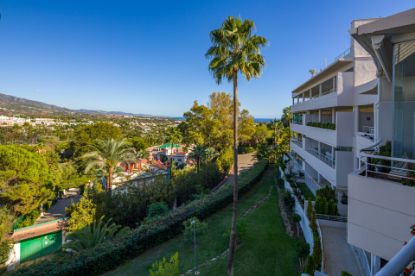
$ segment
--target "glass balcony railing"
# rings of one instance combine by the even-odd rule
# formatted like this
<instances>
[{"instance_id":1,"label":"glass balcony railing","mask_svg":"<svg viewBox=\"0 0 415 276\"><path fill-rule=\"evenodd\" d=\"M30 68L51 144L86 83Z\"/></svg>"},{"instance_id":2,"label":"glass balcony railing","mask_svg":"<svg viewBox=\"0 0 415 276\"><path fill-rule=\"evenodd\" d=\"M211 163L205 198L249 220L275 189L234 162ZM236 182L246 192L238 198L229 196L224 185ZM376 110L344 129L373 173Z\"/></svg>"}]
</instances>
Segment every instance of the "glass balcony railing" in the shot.
<instances>
[{"instance_id":1,"label":"glass balcony railing","mask_svg":"<svg viewBox=\"0 0 415 276\"><path fill-rule=\"evenodd\" d=\"M308 152L328 165L333 168L335 167L335 160L329 156L328 156L325 154L321 153L317 150L313 148L309 148L305 150Z\"/></svg>"},{"instance_id":2,"label":"glass balcony railing","mask_svg":"<svg viewBox=\"0 0 415 276\"><path fill-rule=\"evenodd\" d=\"M291 139L291 142L302 148L303 145L301 144L303 144L301 140L295 139Z\"/></svg>"}]
</instances>

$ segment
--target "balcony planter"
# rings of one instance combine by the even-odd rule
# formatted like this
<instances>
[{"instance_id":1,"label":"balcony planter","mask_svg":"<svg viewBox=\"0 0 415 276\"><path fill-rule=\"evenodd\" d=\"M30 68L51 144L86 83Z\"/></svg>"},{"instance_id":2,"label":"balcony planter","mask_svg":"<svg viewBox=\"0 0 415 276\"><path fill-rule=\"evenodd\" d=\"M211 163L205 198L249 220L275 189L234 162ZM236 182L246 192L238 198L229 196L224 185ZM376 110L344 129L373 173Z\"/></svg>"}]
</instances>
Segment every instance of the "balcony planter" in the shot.
<instances>
[{"instance_id":1,"label":"balcony planter","mask_svg":"<svg viewBox=\"0 0 415 276\"><path fill-rule=\"evenodd\" d=\"M334 130L336 129L336 125L333 123L329 123L313 122L309 122L308 121L307 126L314 127L322 128L327 129Z\"/></svg>"}]
</instances>

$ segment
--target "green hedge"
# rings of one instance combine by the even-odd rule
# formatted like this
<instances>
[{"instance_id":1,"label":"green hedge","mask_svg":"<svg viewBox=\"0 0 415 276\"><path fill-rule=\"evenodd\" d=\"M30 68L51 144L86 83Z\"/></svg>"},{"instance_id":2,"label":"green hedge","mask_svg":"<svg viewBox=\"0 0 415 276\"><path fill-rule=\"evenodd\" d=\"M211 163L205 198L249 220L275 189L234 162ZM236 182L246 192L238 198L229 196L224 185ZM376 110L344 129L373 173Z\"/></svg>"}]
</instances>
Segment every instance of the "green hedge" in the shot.
<instances>
[{"instance_id":1,"label":"green hedge","mask_svg":"<svg viewBox=\"0 0 415 276\"><path fill-rule=\"evenodd\" d=\"M174 237L183 231L183 227L182 222L194 216L203 219L212 214L225 207L232 202L232 185L226 185L215 192L207 195L201 199L195 200L184 206L182 206L156 221L144 224L131 232L131 234L118 240L103 243L94 248L82 252L71 257L68 253L67 258L60 260L47 260L27 267L23 267L13 272L13 275L98 275L116 268L127 260L139 255L148 249L158 245ZM242 195L249 191L258 181L262 176L267 166L265 161L261 161L248 171L240 176L239 194Z\"/></svg>"},{"instance_id":2,"label":"green hedge","mask_svg":"<svg viewBox=\"0 0 415 276\"><path fill-rule=\"evenodd\" d=\"M323 128L328 129L334 130L336 129L336 125L332 123L327 123L313 122L309 122L308 121L307 126Z\"/></svg>"}]
</instances>

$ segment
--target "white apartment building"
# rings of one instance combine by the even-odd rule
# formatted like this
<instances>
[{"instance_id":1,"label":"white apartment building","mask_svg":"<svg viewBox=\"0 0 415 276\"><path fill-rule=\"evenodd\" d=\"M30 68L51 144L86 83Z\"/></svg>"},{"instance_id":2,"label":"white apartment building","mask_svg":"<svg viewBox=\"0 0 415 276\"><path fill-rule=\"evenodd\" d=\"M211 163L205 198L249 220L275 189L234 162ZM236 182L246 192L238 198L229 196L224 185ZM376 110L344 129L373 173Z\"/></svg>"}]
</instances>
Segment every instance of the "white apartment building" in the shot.
<instances>
[{"instance_id":1,"label":"white apartment building","mask_svg":"<svg viewBox=\"0 0 415 276\"><path fill-rule=\"evenodd\" d=\"M292 91L293 102L291 108L293 115L291 148L295 166L295 170L300 171L304 176L305 182L313 193L325 186L330 186L336 189L339 199L347 193L347 182L348 174L354 170L356 161L356 150L370 146L374 144L374 105L376 101L377 82L376 77L376 67L371 56L352 38L349 48L332 63ZM367 22L371 20L352 21L352 29ZM347 211L346 205L339 204L339 211L342 215L346 215Z\"/></svg>"},{"instance_id":2,"label":"white apartment building","mask_svg":"<svg viewBox=\"0 0 415 276\"><path fill-rule=\"evenodd\" d=\"M355 101L366 105L354 107L355 112L359 112L359 128L354 137L355 145L355 154L354 171L348 175L348 208L347 239L350 244L364 250L371 256L370 260L371 274L376 273L382 267L378 275L399 275L408 263L415 258L415 237L411 239L411 226L415 224L415 8L387 17L373 20L365 24L357 24L351 28L351 35L365 50L373 58L377 71L376 85L374 91L375 102ZM373 118L374 123L369 131L372 142L365 140L367 118ZM367 87L373 87L372 82L367 82ZM411 242L400 251L409 240ZM392 256L396 256L391 262Z\"/></svg>"}]
</instances>

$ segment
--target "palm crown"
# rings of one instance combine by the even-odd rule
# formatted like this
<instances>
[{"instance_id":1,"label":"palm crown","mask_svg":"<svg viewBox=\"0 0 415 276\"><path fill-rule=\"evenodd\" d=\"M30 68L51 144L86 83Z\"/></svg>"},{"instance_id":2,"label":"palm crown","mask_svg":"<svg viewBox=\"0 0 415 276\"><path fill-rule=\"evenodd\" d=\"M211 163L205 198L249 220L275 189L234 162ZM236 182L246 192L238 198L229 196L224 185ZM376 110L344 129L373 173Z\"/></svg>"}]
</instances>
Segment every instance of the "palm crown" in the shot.
<instances>
[{"instance_id":1,"label":"palm crown","mask_svg":"<svg viewBox=\"0 0 415 276\"><path fill-rule=\"evenodd\" d=\"M260 50L268 41L263 37L252 34L255 27L253 21L247 20L242 21L240 18L236 18L229 16L222 25L221 28L211 31L210 36L212 44L205 56L210 59L209 69L213 74L218 84L225 78L230 82L234 76L239 70L249 81L252 77L259 77L265 64L265 60L261 54Z\"/></svg>"},{"instance_id":2,"label":"palm crown","mask_svg":"<svg viewBox=\"0 0 415 276\"><path fill-rule=\"evenodd\" d=\"M102 169L106 171L108 176L108 184L107 189L111 188L112 180L112 176L115 169L120 162L135 161L136 157L134 151L126 141L127 140L118 140L110 139L108 140L101 140L97 141L94 147L94 151L92 151L83 155L82 158L87 160L87 165L85 169L86 172L90 171L93 168L97 168Z\"/></svg>"}]
</instances>

